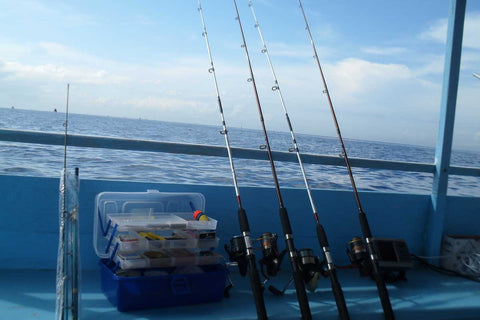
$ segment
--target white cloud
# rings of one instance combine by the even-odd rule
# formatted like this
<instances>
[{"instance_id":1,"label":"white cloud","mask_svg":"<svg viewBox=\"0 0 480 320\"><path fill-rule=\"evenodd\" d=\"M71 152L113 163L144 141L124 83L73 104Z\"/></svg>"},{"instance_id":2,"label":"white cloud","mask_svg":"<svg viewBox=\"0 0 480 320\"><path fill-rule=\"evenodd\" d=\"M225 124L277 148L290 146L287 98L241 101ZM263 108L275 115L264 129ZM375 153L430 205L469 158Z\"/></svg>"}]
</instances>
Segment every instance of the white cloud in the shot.
<instances>
[{"instance_id":1,"label":"white cloud","mask_svg":"<svg viewBox=\"0 0 480 320\"><path fill-rule=\"evenodd\" d=\"M445 61L445 57L442 53L442 55L434 55L426 56L426 58L423 64L417 68L414 71L417 77L420 77L428 75L434 75L443 74Z\"/></svg>"},{"instance_id":2,"label":"white cloud","mask_svg":"<svg viewBox=\"0 0 480 320\"><path fill-rule=\"evenodd\" d=\"M42 19L49 20L55 20L65 26L77 26L77 27L89 25L97 25L95 18L92 16L80 13L75 7L67 3L58 3L54 5L46 5L43 1L27 0L17 0L17 1L5 4L1 7L6 7L9 13L19 17L30 18L42 17Z\"/></svg>"},{"instance_id":3,"label":"white cloud","mask_svg":"<svg viewBox=\"0 0 480 320\"><path fill-rule=\"evenodd\" d=\"M31 54L32 49L30 47L16 43L13 43L4 38L0 38L0 61L3 60L13 60L18 59L27 55Z\"/></svg>"},{"instance_id":4,"label":"white cloud","mask_svg":"<svg viewBox=\"0 0 480 320\"><path fill-rule=\"evenodd\" d=\"M312 57L312 51L311 46L307 45L296 45L287 43L279 42L272 42L267 44L268 50L269 50L269 54L273 56L290 57L302 59L306 57ZM330 53L331 51L330 49L317 47L319 48L316 49L324 54L327 52Z\"/></svg>"},{"instance_id":5,"label":"white cloud","mask_svg":"<svg viewBox=\"0 0 480 320\"><path fill-rule=\"evenodd\" d=\"M409 51L405 48L401 47L367 47L362 49L363 52L376 55L384 55L382 56L393 55L404 54Z\"/></svg>"},{"instance_id":6,"label":"white cloud","mask_svg":"<svg viewBox=\"0 0 480 320\"><path fill-rule=\"evenodd\" d=\"M93 69L88 67L46 63L48 64L30 65L17 62L12 62L6 61L0 68L0 73L6 73L9 78L17 80L27 80L40 82L44 81L69 82L96 84L113 84L123 82L128 80L128 77L108 73L106 70L100 69Z\"/></svg>"},{"instance_id":7,"label":"white cloud","mask_svg":"<svg viewBox=\"0 0 480 320\"><path fill-rule=\"evenodd\" d=\"M480 12L474 12L466 14L464 27L463 46L465 48L480 49ZM446 43L446 39L448 19L440 19L434 23L425 31L420 34L419 38L426 40L430 40L442 43Z\"/></svg>"},{"instance_id":8,"label":"white cloud","mask_svg":"<svg viewBox=\"0 0 480 320\"><path fill-rule=\"evenodd\" d=\"M330 66L330 78L341 92L339 95L346 97L356 97L373 91L377 91L381 88L385 88L399 81L404 81L412 78L413 74L407 66L398 64L382 64L354 58L350 58L339 61L335 64Z\"/></svg>"},{"instance_id":9,"label":"white cloud","mask_svg":"<svg viewBox=\"0 0 480 320\"><path fill-rule=\"evenodd\" d=\"M419 36L420 39L434 41L442 43L446 43L446 38L448 19L440 19L435 22L426 30L422 32Z\"/></svg>"},{"instance_id":10,"label":"white cloud","mask_svg":"<svg viewBox=\"0 0 480 320\"><path fill-rule=\"evenodd\" d=\"M38 45L39 49L45 53L49 59L54 59L58 62L60 58L62 61L69 61L79 63L87 63L101 65L107 61L103 61L97 57L73 49L69 47L59 43L49 42L40 42Z\"/></svg>"}]
</instances>

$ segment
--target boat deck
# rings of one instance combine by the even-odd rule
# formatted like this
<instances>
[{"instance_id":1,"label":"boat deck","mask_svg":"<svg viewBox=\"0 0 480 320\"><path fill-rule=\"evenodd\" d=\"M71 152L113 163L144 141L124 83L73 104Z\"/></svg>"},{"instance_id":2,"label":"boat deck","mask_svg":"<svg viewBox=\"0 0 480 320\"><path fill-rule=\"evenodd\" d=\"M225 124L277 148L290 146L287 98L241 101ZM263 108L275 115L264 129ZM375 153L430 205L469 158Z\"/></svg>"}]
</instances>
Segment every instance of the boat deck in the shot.
<instances>
[{"instance_id":1,"label":"boat deck","mask_svg":"<svg viewBox=\"0 0 480 320\"><path fill-rule=\"evenodd\" d=\"M408 281L388 286L391 300L397 319L478 319L480 312L480 283L456 277L446 276L426 269L417 269L407 272ZM235 286L230 291L230 298L225 298L220 302L197 305L126 312L118 312L109 302L100 290L100 274L95 271L87 271L82 274L81 290L82 294L81 307L81 319L87 320L110 319L120 320L143 319L256 319L256 314L249 286L249 281L240 277L238 273L232 272L231 276ZM53 319L55 312L55 270L2 270L2 281L0 281L0 301L1 319ZM342 270L339 273L351 319L384 319L374 282L367 278L361 278L355 270ZM300 315L293 284L282 297L273 296L269 291L265 293L266 306L270 319L299 319ZM328 279L323 279L315 293L309 293L310 306L314 319L338 319L335 303L330 290ZM289 275L285 272L272 280L270 284L282 289Z\"/></svg>"}]
</instances>

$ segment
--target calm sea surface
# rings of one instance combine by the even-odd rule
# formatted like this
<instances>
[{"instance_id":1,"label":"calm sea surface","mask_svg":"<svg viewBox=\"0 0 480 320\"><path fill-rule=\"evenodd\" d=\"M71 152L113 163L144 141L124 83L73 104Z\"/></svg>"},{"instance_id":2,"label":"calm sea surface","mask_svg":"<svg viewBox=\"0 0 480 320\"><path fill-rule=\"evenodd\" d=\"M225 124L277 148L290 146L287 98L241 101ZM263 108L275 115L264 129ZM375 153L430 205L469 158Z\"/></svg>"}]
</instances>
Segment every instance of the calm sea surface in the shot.
<instances>
[{"instance_id":1,"label":"calm sea surface","mask_svg":"<svg viewBox=\"0 0 480 320\"><path fill-rule=\"evenodd\" d=\"M154 182L232 185L231 174L227 158L180 155L161 153L69 147L68 152L68 167L79 166L82 179L110 179ZM203 144L224 146L224 138L219 132L220 127L146 120L69 114L69 133L135 139ZM53 146L0 142L0 174L51 177L58 177L63 167L63 146ZM430 194L432 182L432 174L353 168L357 187L361 190ZM350 157L426 163L434 163L434 149L427 147L345 139L345 146ZM0 128L64 133L65 113L59 113L0 108ZM312 188L322 188L351 189L348 175L345 167L306 165L306 171ZM264 161L236 159L235 164L240 186L273 186L269 163ZM338 138L296 134L301 152L337 156L341 153ZM229 136L232 147L257 148L264 143L263 133L256 130L229 128ZM449 195L480 196L480 177L451 176L449 182ZM281 187L305 187L298 163L276 163ZM466 151L453 151L451 165L474 167L480 167L480 152ZM272 132L268 135L273 150L286 151L291 147L290 133Z\"/></svg>"}]
</instances>

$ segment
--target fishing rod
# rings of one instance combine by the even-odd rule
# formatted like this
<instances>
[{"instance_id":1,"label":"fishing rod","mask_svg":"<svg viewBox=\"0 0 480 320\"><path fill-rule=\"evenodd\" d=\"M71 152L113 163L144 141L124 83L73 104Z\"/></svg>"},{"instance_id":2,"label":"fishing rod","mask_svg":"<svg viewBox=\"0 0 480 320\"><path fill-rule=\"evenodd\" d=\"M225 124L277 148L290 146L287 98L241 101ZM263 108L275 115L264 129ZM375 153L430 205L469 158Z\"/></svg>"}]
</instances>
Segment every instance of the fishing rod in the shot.
<instances>
[{"instance_id":1,"label":"fishing rod","mask_svg":"<svg viewBox=\"0 0 480 320\"><path fill-rule=\"evenodd\" d=\"M274 81L274 85L272 90L277 92L284 111L287 123L289 128L292 141L294 147L289 151L295 151L301 171L316 224L316 229L318 241L323 253L324 260L327 264L327 272L331 281L331 286L335 299L340 319L349 319L348 311L342 289L338 279L335 265L331 257L328 240L325 230L320 222L310 186L300 152L298 145L286 106L272 62L254 9L253 2L250 0L249 3L258 33L262 42L263 46L262 52L265 53Z\"/></svg>"},{"instance_id":2,"label":"fishing rod","mask_svg":"<svg viewBox=\"0 0 480 320\"><path fill-rule=\"evenodd\" d=\"M236 0L233 0L236 12L236 19L238 22L243 43L242 46L244 49L249 69L250 75L249 82L251 82L253 87L259 115L265 140L265 148L267 152L272 174L279 205L279 213L286 244L290 259L295 287L301 313L303 319L311 319L311 313L305 287L302 276L302 271L299 264L299 257L294 245L293 234L288 214L283 201L273 158L260 102L247 46L237 5Z\"/></svg>"},{"instance_id":3,"label":"fishing rod","mask_svg":"<svg viewBox=\"0 0 480 320\"><path fill-rule=\"evenodd\" d=\"M208 71L211 73L214 81L218 105L220 113L222 125L222 130L219 132L224 136L225 140L232 177L238 206L238 212L237 212L242 238L237 240L244 242L239 245L242 249L242 257L245 251L246 264L248 268L250 281L258 319L267 319L267 312L265 306L262 286L250 237L250 229L247 215L241 201L240 193L230 144L220 94L212 55L208 38L206 26L202 8L200 0L198 0L198 10L200 14L203 28L203 35L205 39L206 46L211 66ZM246 270L240 269L241 273L246 273ZM239 267L243 264L239 261Z\"/></svg>"},{"instance_id":4,"label":"fishing rod","mask_svg":"<svg viewBox=\"0 0 480 320\"><path fill-rule=\"evenodd\" d=\"M75 204L71 212L68 211L67 198L68 183L67 164L67 160L69 101L69 84L67 84L67 94L64 141L64 148L63 167L60 188L60 233L59 254L57 270L57 296L56 319L63 320L68 320L70 313L72 320L77 320L79 312L79 243L78 220L78 194L76 195ZM75 168L74 184L73 189L77 192L79 185L79 169Z\"/></svg>"},{"instance_id":5,"label":"fishing rod","mask_svg":"<svg viewBox=\"0 0 480 320\"><path fill-rule=\"evenodd\" d=\"M74 189L76 193L76 202L70 214L71 232L71 247L72 264L71 268L72 272L72 305L71 303L72 320L77 320L79 317L79 274L80 270L79 251L79 231L78 208L78 202L79 180L79 168L77 167L74 172Z\"/></svg>"},{"instance_id":6,"label":"fishing rod","mask_svg":"<svg viewBox=\"0 0 480 320\"><path fill-rule=\"evenodd\" d=\"M56 318L62 320L67 320L68 318L69 301L67 293L68 289L68 255L67 251L68 241L68 219L66 187L67 146L68 123L69 93L69 84L67 84L66 114L64 126L65 127L64 140L64 152L62 176L62 180L60 186L60 199L61 203L60 222L60 237L58 262L57 271L57 305Z\"/></svg>"},{"instance_id":7,"label":"fishing rod","mask_svg":"<svg viewBox=\"0 0 480 320\"><path fill-rule=\"evenodd\" d=\"M346 151L341 133L325 78L321 67L316 48L301 0L299 0L299 3L313 50L315 59L320 72L324 88L324 92L327 97L330 109L336 129L342 151L342 155L345 161L354 195L359 215L359 219L362 232L364 238L367 246L368 253L372 268L372 274L375 281L384 313L385 319L395 319L394 314L385 282L383 276L379 271L378 264L378 258L373 245L371 232L367 217L362 207L356 186L351 166Z\"/></svg>"}]
</instances>

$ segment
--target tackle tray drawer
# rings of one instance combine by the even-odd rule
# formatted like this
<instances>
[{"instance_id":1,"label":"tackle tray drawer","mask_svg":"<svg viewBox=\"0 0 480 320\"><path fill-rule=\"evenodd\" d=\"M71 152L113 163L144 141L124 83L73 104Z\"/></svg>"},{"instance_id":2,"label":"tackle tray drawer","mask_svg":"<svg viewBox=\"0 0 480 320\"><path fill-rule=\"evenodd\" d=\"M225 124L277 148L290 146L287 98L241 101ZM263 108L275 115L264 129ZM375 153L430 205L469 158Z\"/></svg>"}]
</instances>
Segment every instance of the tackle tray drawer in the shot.
<instances>
[{"instance_id":1,"label":"tackle tray drawer","mask_svg":"<svg viewBox=\"0 0 480 320\"><path fill-rule=\"evenodd\" d=\"M162 267L198 265L218 264L223 262L224 257L211 251L208 251L196 254L187 250L182 250L174 249L176 250L166 249L167 250L149 251L140 254L134 253L118 254L112 259L122 270L155 268Z\"/></svg>"},{"instance_id":2,"label":"tackle tray drawer","mask_svg":"<svg viewBox=\"0 0 480 320\"><path fill-rule=\"evenodd\" d=\"M101 276L101 289L111 303L120 311L126 311L140 309L161 308L166 307L213 302L222 300L224 293L227 276L227 270L225 266L221 264L206 265L199 267L194 267L193 273L176 273L180 268L163 268L148 270L139 270L115 271L107 260L100 260Z\"/></svg>"}]
</instances>

